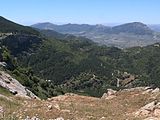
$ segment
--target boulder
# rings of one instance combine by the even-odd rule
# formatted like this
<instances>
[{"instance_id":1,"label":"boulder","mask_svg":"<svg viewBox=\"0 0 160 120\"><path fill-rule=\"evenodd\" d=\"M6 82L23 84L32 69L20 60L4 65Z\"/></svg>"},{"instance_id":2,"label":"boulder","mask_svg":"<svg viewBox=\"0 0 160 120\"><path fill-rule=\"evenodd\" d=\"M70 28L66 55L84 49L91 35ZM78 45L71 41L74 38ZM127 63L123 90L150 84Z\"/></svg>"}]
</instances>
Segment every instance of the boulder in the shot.
<instances>
[{"instance_id":1,"label":"boulder","mask_svg":"<svg viewBox=\"0 0 160 120\"><path fill-rule=\"evenodd\" d=\"M148 116L153 115L157 117L160 117L160 102L154 101L142 107L135 113L137 117L138 116Z\"/></svg>"},{"instance_id":2,"label":"boulder","mask_svg":"<svg viewBox=\"0 0 160 120\"><path fill-rule=\"evenodd\" d=\"M143 110L153 111L156 105L156 102L154 101L150 103L141 108Z\"/></svg>"},{"instance_id":3,"label":"boulder","mask_svg":"<svg viewBox=\"0 0 160 120\"><path fill-rule=\"evenodd\" d=\"M115 97L116 97L116 93L117 91L111 89L107 89L107 93L104 93L102 97L100 98L103 99L111 99Z\"/></svg>"},{"instance_id":4,"label":"boulder","mask_svg":"<svg viewBox=\"0 0 160 120\"><path fill-rule=\"evenodd\" d=\"M57 108L55 109L60 110L60 106L58 104L54 104L54 108Z\"/></svg>"},{"instance_id":5,"label":"boulder","mask_svg":"<svg viewBox=\"0 0 160 120\"><path fill-rule=\"evenodd\" d=\"M112 89L107 89L108 93L107 91L108 96L113 95L115 95L116 92L118 92Z\"/></svg>"},{"instance_id":6,"label":"boulder","mask_svg":"<svg viewBox=\"0 0 160 120\"><path fill-rule=\"evenodd\" d=\"M154 90L150 88L151 89L147 89L143 92L141 93L143 94L147 94L152 92Z\"/></svg>"},{"instance_id":7,"label":"boulder","mask_svg":"<svg viewBox=\"0 0 160 120\"><path fill-rule=\"evenodd\" d=\"M160 91L160 89L159 88L155 88L157 89L152 90L152 93L159 93Z\"/></svg>"},{"instance_id":8,"label":"boulder","mask_svg":"<svg viewBox=\"0 0 160 120\"><path fill-rule=\"evenodd\" d=\"M48 105L48 109L51 110L53 108L52 105Z\"/></svg>"}]
</instances>

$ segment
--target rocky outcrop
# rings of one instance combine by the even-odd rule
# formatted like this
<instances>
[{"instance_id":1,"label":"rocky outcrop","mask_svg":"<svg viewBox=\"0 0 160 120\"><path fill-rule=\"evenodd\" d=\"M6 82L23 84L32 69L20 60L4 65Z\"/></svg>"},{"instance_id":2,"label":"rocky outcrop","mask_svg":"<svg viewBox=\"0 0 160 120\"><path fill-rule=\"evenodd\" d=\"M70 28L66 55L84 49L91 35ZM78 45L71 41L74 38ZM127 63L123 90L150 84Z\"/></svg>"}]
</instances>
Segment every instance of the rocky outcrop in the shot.
<instances>
[{"instance_id":1,"label":"rocky outcrop","mask_svg":"<svg viewBox=\"0 0 160 120\"><path fill-rule=\"evenodd\" d=\"M159 88L153 89L155 88L147 87L138 87L136 88L128 89L117 91L110 89L106 92L102 98L103 99L92 97L87 96L83 96L76 94L71 93L67 93L64 95L57 96L55 97L49 98L46 100L27 99L21 98L18 99L13 96L9 98L14 100L8 102L8 101L4 99L8 99L4 97L3 96L5 104L1 104L1 101L0 104L0 110L3 116L3 110L4 111L8 111L11 109L6 107L8 103L8 107L12 102L13 104L17 103L21 103L19 107L11 106L14 110L13 114L14 112L13 116L15 116L19 119L28 120L37 120L41 119L48 120L89 120L93 119L96 120L147 120L160 120L160 95ZM8 113L4 112L7 117ZM141 93L146 92L145 95Z\"/></svg>"},{"instance_id":2,"label":"rocky outcrop","mask_svg":"<svg viewBox=\"0 0 160 120\"><path fill-rule=\"evenodd\" d=\"M160 117L160 102L154 101L152 102L147 104L139 109L135 114L138 116L151 116Z\"/></svg>"},{"instance_id":3,"label":"rocky outcrop","mask_svg":"<svg viewBox=\"0 0 160 120\"><path fill-rule=\"evenodd\" d=\"M151 87L136 87L134 88L124 89L120 91L132 92L135 91L140 91L141 94L155 94L153 95L159 94L160 90L159 88L155 88L155 89Z\"/></svg>"},{"instance_id":4,"label":"rocky outcrop","mask_svg":"<svg viewBox=\"0 0 160 120\"><path fill-rule=\"evenodd\" d=\"M7 73L3 71L0 71L0 86L7 89L8 90L13 94L17 96L19 96L27 98L33 98L40 99L35 95L29 90L18 82L17 80L12 77Z\"/></svg>"},{"instance_id":5,"label":"rocky outcrop","mask_svg":"<svg viewBox=\"0 0 160 120\"><path fill-rule=\"evenodd\" d=\"M116 97L116 93L117 91L111 89L107 89L107 93L104 93L102 97L100 98L103 99L111 99L115 97Z\"/></svg>"}]
</instances>

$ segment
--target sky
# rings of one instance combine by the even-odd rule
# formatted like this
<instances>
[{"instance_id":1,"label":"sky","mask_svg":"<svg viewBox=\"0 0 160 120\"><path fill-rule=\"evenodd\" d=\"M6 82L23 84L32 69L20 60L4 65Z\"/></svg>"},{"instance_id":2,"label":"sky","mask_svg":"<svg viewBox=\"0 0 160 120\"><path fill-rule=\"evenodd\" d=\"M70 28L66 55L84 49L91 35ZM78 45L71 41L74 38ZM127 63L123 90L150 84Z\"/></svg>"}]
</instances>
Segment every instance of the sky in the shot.
<instances>
[{"instance_id":1,"label":"sky","mask_svg":"<svg viewBox=\"0 0 160 120\"><path fill-rule=\"evenodd\" d=\"M0 0L0 16L2 16L15 22L21 23L21 24L25 25L29 25L42 22L50 22L58 24L69 23L90 24L105 24L112 23L114 24L119 23L138 22L142 22L146 24L160 24L160 0Z\"/></svg>"}]
</instances>

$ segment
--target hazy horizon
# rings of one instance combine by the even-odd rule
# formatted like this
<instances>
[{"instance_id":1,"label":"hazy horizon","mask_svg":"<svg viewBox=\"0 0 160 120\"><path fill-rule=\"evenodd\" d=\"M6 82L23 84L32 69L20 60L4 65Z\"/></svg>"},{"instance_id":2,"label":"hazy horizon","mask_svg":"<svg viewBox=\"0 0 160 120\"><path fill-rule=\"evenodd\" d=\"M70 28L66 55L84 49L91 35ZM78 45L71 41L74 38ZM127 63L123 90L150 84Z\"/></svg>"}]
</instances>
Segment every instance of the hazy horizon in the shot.
<instances>
[{"instance_id":1,"label":"hazy horizon","mask_svg":"<svg viewBox=\"0 0 160 120\"><path fill-rule=\"evenodd\" d=\"M94 25L98 25L111 26L109 27L116 26L125 24L129 23L138 22L140 21L134 21L122 23L97 23L93 24L87 23L73 23L67 22L69 23L56 22L52 23L54 22L45 21L43 22L39 22L31 24L30 26L33 25L38 24L49 23L57 25L61 25L70 24L76 24L83 25L81 24ZM156 25L160 25L160 24L148 24L141 22L142 23L148 25L152 25L150 26L154 25L152 26Z\"/></svg>"}]
</instances>

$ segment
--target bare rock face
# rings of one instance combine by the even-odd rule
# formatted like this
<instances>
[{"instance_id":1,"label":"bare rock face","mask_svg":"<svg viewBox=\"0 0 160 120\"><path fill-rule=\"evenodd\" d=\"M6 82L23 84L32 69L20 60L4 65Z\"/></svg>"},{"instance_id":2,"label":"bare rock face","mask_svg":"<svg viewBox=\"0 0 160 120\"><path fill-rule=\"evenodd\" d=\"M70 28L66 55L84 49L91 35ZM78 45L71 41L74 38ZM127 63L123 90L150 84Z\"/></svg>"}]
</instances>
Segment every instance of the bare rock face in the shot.
<instances>
[{"instance_id":1,"label":"bare rock face","mask_svg":"<svg viewBox=\"0 0 160 120\"><path fill-rule=\"evenodd\" d=\"M111 99L115 97L116 97L116 93L117 91L111 89L107 89L108 92L103 94L104 95L100 98L103 99Z\"/></svg>"},{"instance_id":2,"label":"bare rock face","mask_svg":"<svg viewBox=\"0 0 160 120\"><path fill-rule=\"evenodd\" d=\"M155 95L159 93L160 91L160 89L158 88L152 89L154 88L149 87L145 87L144 92L141 93L144 94L150 94L150 93Z\"/></svg>"},{"instance_id":3,"label":"bare rock face","mask_svg":"<svg viewBox=\"0 0 160 120\"><path fill-rule=\"evenodd\" d=\"M8 90L12 93L17 96L28 98L33 98L40 99L35 95L31 92L31 91L27 89L22 85L15 79L12 77L7 73L3 71L0 71L0 86L7 89Z\"/></svg>"}]
</instances>

